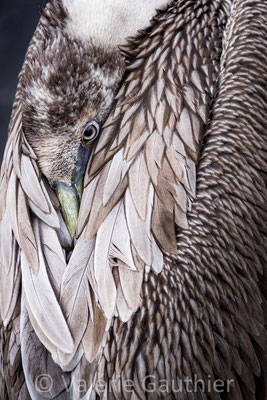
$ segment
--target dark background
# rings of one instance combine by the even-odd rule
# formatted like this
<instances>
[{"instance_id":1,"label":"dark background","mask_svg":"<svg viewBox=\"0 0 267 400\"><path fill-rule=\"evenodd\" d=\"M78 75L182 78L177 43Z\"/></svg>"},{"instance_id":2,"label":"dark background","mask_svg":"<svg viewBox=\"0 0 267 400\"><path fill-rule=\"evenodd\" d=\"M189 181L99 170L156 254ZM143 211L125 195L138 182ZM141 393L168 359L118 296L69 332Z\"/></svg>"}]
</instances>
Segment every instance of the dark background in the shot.
<instances>
[{"instance_id":1,"label":"dark background","mask_svg":"<svg viewBox=\"0 0 267 400\"><path fill-rule=\"evenodd\" d=\"M40 17L41 11L47 2L47 0L0 0L0 161L2 160L2 156L7 136L7 130L17 83L17 78L23 62L26 51L37 24Z\"/></svg>"}]
</instances>

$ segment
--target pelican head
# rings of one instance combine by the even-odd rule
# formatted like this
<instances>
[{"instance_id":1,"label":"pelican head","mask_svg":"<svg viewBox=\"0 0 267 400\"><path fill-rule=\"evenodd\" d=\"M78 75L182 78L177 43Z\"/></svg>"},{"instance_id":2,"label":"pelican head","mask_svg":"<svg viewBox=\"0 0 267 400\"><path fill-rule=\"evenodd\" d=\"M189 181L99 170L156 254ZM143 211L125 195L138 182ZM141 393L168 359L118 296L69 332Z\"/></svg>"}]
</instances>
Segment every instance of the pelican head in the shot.
<instances>
[{"instance_id":1,"label":"pelican head","mask_svg":"<svg viewBox=\"0 0 267 400\"><path fill-rule=\"evenodd\" d=\"M99 41L90 38L86 40L82 37L75 35L70 26L70 15L67 8L59 2L51 2L44 11L33 42L28 51L20 82L23 128L26 138L37 156L39 167L56 193L61 204L62 214L70 234L74 235L82 192L84 173L95 141L100 133L101 127L109 112L116 90L124 69L124 62L118 50L104 45Z\"/></svg>"}]
</instances>

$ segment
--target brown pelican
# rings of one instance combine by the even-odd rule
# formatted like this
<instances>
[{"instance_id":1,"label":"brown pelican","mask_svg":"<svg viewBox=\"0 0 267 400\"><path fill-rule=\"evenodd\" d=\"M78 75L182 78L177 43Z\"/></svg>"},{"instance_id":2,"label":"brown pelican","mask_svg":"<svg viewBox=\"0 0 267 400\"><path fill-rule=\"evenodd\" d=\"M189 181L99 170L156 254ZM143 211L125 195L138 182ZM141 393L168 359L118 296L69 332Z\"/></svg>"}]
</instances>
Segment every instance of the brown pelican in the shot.
<instances>
[{"instance_id":1,"label":"brown pelican","mask_svg":"<svg viewBox=\"0 0 267 400\"><path fill-rule=\"evenodd\" d=\"M44 11L27 53L20 77L1 174L0 278L1 344L0 399L198 399L250 400L267 399L267 367L266 302L266 198L266 55L265 48L267 4L259 0L192 0L132 2L128 4L124 0L93 2L82 0L52 0Z\"/></svg>"}]
</instances>

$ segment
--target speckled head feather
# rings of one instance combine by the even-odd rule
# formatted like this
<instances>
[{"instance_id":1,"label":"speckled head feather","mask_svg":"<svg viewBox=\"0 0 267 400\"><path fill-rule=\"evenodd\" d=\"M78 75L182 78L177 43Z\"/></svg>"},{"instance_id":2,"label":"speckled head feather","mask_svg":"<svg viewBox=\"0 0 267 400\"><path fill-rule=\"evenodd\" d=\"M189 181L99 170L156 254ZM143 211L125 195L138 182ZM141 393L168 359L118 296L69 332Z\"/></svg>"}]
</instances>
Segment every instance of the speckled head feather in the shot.
<instances>
[{"instance_id":1,"label":"speckled head feather","mask_svg":"<svg viewBox=\"0 0 267 400\"><path fill-rule=\"evenodd\" d=\"M58 1L54 1L45 9L31 45L26 56L26 60L20 78L20 96L22 100L22 123L26 138L36 153L41 170L50 181L71 179L71 175L77 161L78 152L85 126L88 120L96 115L102 123L106 118L124 69L124 61L118 50L113 48L108 48L103 45L95 44L92 39L87 41L72 37L67 27L69 16L67 11Z\"/></svg>"}]
</instances>

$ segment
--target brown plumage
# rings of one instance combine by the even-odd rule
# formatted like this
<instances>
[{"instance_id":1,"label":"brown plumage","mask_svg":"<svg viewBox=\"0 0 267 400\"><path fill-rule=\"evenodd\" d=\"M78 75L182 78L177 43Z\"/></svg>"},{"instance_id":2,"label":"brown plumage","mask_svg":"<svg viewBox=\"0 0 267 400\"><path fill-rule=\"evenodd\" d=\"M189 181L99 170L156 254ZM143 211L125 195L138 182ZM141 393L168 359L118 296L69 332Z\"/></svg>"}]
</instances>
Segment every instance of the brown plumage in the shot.
<instances>
[{"instance_id":1,"label":"brown plumage","mask_svg":"<svg viewBox=\"0 0 267 400\"><path fill-rule=\"evenodd\" d=\"M46 174L52 186L54 173L69 175L63 167L52 168L53 162L48 162L49 172L40 164L40 142L48 143L54 128L69 127L82 122L80 114L85 100L76 79L69 91L79 103L75 114L70 118L66 98L59 102L67 113L58 114L62 124L46 118L55 115L53 108L41 118L31 112L32 99L27 90L36 77L27 81L22 72L2 171L1 190L1 358L1 399L52 399L161 399L260 400L266 398L267 348L266 315L266 246L267 242L266 183L266 93L265 89L266 55L264 51L267 5L260 1L181 0L173 3L166 11L160 11L147 30L140 33L121 49L126 59L126 71L119 91L88 165L75 239L73 244L60 213L60 205L42 174ZM44 374L51 376L54 384L41 394L39 377ZM49 134L30 132L34 125L50 127ZM19 100L23 89L26 101L21 113ZM56 1L56 15L64 19L64 12ZM123 70L122 57L117 55L118 69ZM57 20L50 17L49 23L57 26ZM61 130L62 147L66 139ZM33 43L28 58L38 43ZM116 83L110 90L115 94L117 87ZM88 71L84 65L81 76ZM73 170L73 160L67 170Z\"/></svg>"}]
</instances>

